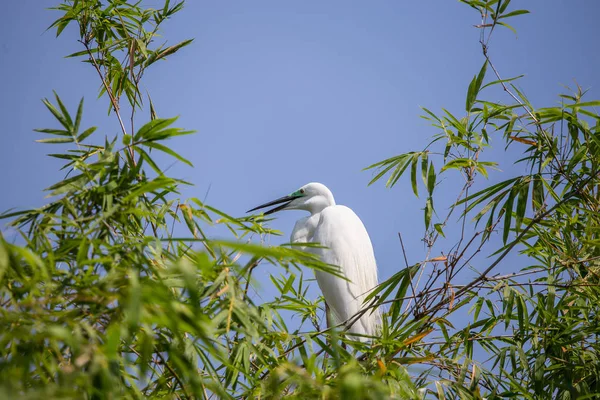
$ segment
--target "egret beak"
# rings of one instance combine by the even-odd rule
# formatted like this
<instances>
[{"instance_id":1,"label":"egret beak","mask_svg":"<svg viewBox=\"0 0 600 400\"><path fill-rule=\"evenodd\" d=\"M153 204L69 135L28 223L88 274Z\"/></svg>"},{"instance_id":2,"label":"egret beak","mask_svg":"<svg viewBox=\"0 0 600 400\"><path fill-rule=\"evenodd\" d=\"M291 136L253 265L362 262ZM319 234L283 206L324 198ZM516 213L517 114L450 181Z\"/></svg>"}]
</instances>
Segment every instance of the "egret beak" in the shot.
<instances>
[{"instance_id":1,"label":"egret beak","mask_svg":"<svg viewBox=\"0 0 600 400\"><path fill-rule=\"evenodd\" d=\"M289 195L288 195L272 201L261 205L247 211L248 212L250 212L263 208L273 205L284 203L284 204L264 212L264 215L268 215L284 209L293 201L296 197Z\"/></svg>"}]
</instances>

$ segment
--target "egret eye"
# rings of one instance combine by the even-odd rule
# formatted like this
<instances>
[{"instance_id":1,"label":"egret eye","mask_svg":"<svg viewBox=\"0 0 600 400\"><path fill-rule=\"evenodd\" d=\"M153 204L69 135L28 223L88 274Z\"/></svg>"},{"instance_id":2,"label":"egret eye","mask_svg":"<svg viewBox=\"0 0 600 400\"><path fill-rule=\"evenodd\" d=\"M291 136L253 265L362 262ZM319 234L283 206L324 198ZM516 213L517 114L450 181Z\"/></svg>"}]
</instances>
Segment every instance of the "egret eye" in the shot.
<instances>
[{"instance_id":1,"label":"egret eye","mask_svg":"<svg viewBox=\"0 0 600 400\"><path fill-rule=\"evenodd\" d=\"M303 194L305 193L305 189L300 189L300 193Z\"/></svg>"}]
</instances>

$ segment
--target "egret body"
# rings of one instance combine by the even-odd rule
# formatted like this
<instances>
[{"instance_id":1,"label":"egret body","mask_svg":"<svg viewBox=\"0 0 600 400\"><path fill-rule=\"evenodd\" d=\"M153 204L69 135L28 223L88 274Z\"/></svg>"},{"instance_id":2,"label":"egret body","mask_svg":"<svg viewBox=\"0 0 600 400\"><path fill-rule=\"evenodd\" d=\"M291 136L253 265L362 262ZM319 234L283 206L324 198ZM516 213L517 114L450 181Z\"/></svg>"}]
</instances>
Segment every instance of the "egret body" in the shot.
<instances>
[{"instance_id":1,"label":"egret body","mask_svg":"<svg viewBox=\"0 0 600 400\"><path fill-rule=\"evenodd\" d=\"M361 220L350 208L336 204L332 193L325 185L318 183L309 183L289 195L259 206L249 211L253 211L273 205L280 205L265 212L266 215L282 210L300 210L307 211L311 214L297 221L291 235L291 243L304 243L311 242L318 243L325 248L308 247L304 250L316 253L324 263L339 266L341 274L346 280L325 272L315 271L316 278L330 311L332 321L335 325L352 322L348 330L352 334L374 336L380 323L379 309L367 309L358 320L355 316L365 307L364 300L369 293L378 283L376 262L370 238Z\"/></svg>"}]
</instances>

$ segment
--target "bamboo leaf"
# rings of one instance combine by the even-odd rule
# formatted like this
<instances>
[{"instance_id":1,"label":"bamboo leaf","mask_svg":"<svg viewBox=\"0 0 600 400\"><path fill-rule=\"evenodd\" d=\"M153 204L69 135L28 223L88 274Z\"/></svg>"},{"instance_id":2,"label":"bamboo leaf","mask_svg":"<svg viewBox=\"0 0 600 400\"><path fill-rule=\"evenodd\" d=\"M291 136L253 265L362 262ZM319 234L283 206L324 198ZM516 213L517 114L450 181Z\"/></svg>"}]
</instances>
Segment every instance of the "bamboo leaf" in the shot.
<instances>
[{"instance_id":1,"label":"bamboo leaf","mask_svg":"<svg viewBox=\"0 0 600 400\"><path fill-rule=\"evenodd\" d=\"M48 99L43 99L42 102L53 115L61 124L68 132L71 132L71 127L66 118L52 105Z\"/></svg>"},{"instance_id":2,"label":"bamboo leaf","mask_svg":"<svg viewBox=\"0 0 600 400\"><path fill-rule=\"evenodd\" d=\"M469 112L471 111L481 88L483 80L484 79L487 67L487 60L486 60L480 70L479 74L474 77L469 86L466 99L466 111Z\"/></svg>"},{"instance_id":3,"label":"bamboo leaf","mask_svg":"<svg viewBox=\"0 0 600 400\"><path fill-rule=\"evenodd\" d=\"M427 187L429 195L431 196L435 187L436 180L436 176L434 166L432 161L429 166L429 168L427 176Z\"/></svg>"},{"instance_id":4,"label":"bamboo leaf","mask_svg":"<svg viewBox=\"0 0 600 400\"><path fill-rule=\"evenodd\" d=\"M500 17L497 18L500 19L512 17L520 15L528 14L530 12L527 10L520 9L522 10L515 10L500 16Z\"/></svg>"},{"instance_id":5,"label":"bamboo leaf","mask_svg":"<svg viewBox=\"0 0 600 400\"><path fill-rule=\"evenodd\" d=\"M133 148L136 152L140 153L140 155L143 161L147 162L150 166L157 174L162 175L162 171L149 155L146 151L141 148L137 146L133 147Z\"/></svg>"},{"instance_id":6,"label":"bamboo leaf","mask_svg":"<svg viewBox=\"0 0 600 400\"><path fill-rule=\"evenodd\" d=\"M370 180L367 186L369 186L371 185L377 181L393 168L396 165L392 164L389 164L388 166L382 169Z\"/></svg>"},{"instance_id":7,"label":"bamboo leaf","mask_svg":"<svg viewBox=\"0 0 600 400\"><path fill-rule=\"evenodd\" d=\"M515 228L518 232L521 226L526 209L528 197L529 187L529 182L524 180L521 185L518 195L517 205L516 212L516 221Z\"/></svg>"},{"instance_id":8,"label":"bamboo leaf","mask_svg":"<svg viewBox=\"0 0 600 400\"><path fill-rule=\"evenodd\" d=\"M65 126L69 131L73 133L73 122L65 106L56 92L54 92L55 97L56 101L59 106L62 113L62 116L64 120L67 125Z\"/></svg>"},{"instance_id":9,"label":"bamboo leaf","mask_svg":"<svg viewBox=\"0 0 600 400\"><path fill-rule=\"evenodd\" d=\"M490 86L511 82L513 81L521 78L525 76L524 75L520 75L515 77L504 79L496 80L488 83L482 86L482 90Z\"/></svg>"},{"instance_id":10,"label":"bamboo leaf","mask_svg":"<svg viewBox=\"0 0 600 400\"><path fill-rule=\"evenodd\" d=\"M512 178L507 180L500 182L487 188L481 190L462 199L455 204L459 205L472 200L479 198L476 202L471 204L471 208L490 197L501 190L514 183L521 178Z\"/></svg>"},{"instance_id":11,"label":"bamboo leaf","mask_svg":"<svg viewBox=\"0 0 600 400\"><path fill-rule=\"evenodd\" d=\"M463 168L470 167L471 166L473 162L471 159L463 158L458 158L448 162L444 165L440 171L440 173L441 173L449 169L459 169L459 170Z\"/></svg>"},{"instance_id":12,"label":"bamboo leaf","mask_svg":"<svg viewBox=\"0 0 600 400\"><path fill-rule=\"evenodd\" d=\"M426 229L428 229L430 225L431 221L431 217L433 213L433 199L430 195L427 200L426 202L424 216Z\"/></svg>"},{"instance_id":13,"label":"bamboo leaf","mask_svg":"<svg viewBox=\"0 0 600 400\"><path fill-rule=\"evenodd\" d=\"M532 206L533 210L539 210L544 204L544 186L542 182L543 178L540 174L536 174L533 180L532 189Z\"/></svg>"},{"instance_id":14,"label":"bamboo leaf","mask_svg":"<svg viewBox=\"0 0 600 400\"><path fill-rule=\"evenodd\" d=\"M170 46L164 49L160 49L157 51L150 54L146 62L146 67L159 60L173 54L182 48L188 45L193 42L193 39L189 39L172 46Z\"/></svg>"},{"instance_id":15,"label":"bamboo leaf","mask_svg":"<svg viewBox=\"0 0 600 400\"><path fill-rule=\"evenodd\" d=\"M146 139L151 134L155 132L159 132L163 129L169 126L178 119L176 117L168 119L156 119L149 122L142 126L135 135L134 137L136 141L140 139Z\"/></svg>"},{"instance_id":16,"label":"bamboo leaf","mask_svg":"<svg viewBox=\"0 0 600 400\"><path fill-rule=\"evenodd\" d=\"M427 186L427 177L428 159L427 152L423 152L421 155L421 177L424 185Z\"/></svg>"},{"instance_id":17,"label":"bamboo leaf","mask_svg":"<svg viewBox=\"0 0 600 400\"><path fill-rule=\"evenodd\" d=\"M71 134L69 131L53 129L34 129L34 131L42 133L46 133L55 135L64 136L71 136Z\"/></svg>"},{"instance_id":18,"label":"bamboo leaf","mask_svg":"<svg viewBox=\"0 0 600 400\"><path fill-rule=\"evenodd\" d=\"M572 104L566 105L563 107L571 109L572 108L574 109L582 107L600 107L600 100L596 100L598 101L583 102Z\"/></svg>"},{"instance_id":19,"label":"bamboo leaf","mask_svg":"<svg viewBox=\"0 0 600 400\"><path fill-rule=\"evenodd\" d=\"M506 244L510 230L512 219L512 211L514 200L516 193L517 185L515 184L511 190L507 199L503 207L505 215L503 233L503 243Z\"/></svg>"},{"instance_id":20,"label":"bamboo leaf","mask_svg":"<svg viewBox=\"0 0 600 400\"><path fill-rule=\"evenodd\" d=\"M148 147L156 149L166 153L187 164L188 165L193 167L192 163L188 160L181 156L177 153L168 147L158 143L154 142L146 142L142 144Z\"/></svg>"},{"instance_id":21,"label":"bamboo leaf","mask_svg":"<svg viewBox=\"0 0 600 400\"><path fill-rule=\"evenodd\" d=\"M50 138L40 139L36 140L36 142L41 143L55 144L66 143L70 143L74 141L73 138L69 137L70 138Z\"/></svg>"},{"instance_id":22,"label":"bamboo leaf","mask_svg":"<svg viewBox=\"0 0 600 400\"><path fill-rule=\"evenodd\" d=\"M400 163L399 163L394 171L390 176L387 182L386 183L386 187L390 188L394 186L403 174L407 168L411 163L411 158L409 154L407 154L404 160Z\"/></svg>"},{"instance_id":23,"label":"bamboo leaf","mask_svg":"<svg viewBox=\"0 0 600 400\"><path fill-rule=\"evenodd\" d=\"M79 103L75 121L73 128L72 133L74 136L78 134L79 129L81 121L83 110L84 99L82 98Z\"/></svg>"},{"instance_id":24,"label":"bamboo leaf","mask_svg":"<svg viewBox=\"0 0 600 400\"><path fill-rule=\"evenodd\" d=\"M96 131L96 127L91 127L87 129L77 137L77 142L80 143L82 142L93 133Z\"/></svg>"},{"instance_id":25,"label":"bamboo leaf","mask_svg":"<svg viewBox=\"0 0 600 400\"><path fill-rule=\"evenodd\" d=\"M413 155L411 166L411 181L412 187L414 194L418 197L417 175L417 164L419 157L418 153L417 153Z\"/></svg>"}]
</instances>

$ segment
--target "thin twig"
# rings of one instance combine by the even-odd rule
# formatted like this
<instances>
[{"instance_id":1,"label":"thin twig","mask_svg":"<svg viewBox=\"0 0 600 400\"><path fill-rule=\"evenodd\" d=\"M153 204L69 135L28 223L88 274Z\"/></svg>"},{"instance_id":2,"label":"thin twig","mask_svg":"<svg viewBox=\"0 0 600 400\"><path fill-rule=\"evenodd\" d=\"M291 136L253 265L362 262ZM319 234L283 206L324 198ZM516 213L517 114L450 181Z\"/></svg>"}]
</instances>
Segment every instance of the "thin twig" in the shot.
<instances>
[{"instance_id":1,"label":"thin twig","mask_svg":"<svg viewBox=\"0 0 600 400\"><path fill-rule=\"evenodd\" d=\"M105 78L102 74L101 70L88 44L87 40L83 41L79 41L84 45L92 63L97 72L108 95L114 110L119 122L123 135L127 135L127 132L119 111L119 104ZM127 146L133 167L136 163L132 147L129 145Z\"/></svg>"},{"instance_id":2,"label":"thin twig","mask_svg":"<svg viewBox=\"0 0 600 400\"><path fill-rule=\"evenodd\" d=\"M162 364L168 369L183 391L186 396L187 399L192 398L188 392L186 388L176 372L175 371L164 358L162 354L159 352L156 353L161 360Z\"/></svg>"},{"instance_id":3,"label":"thin twig","mask_svg":"<svg viewBox=\"0 0 600 400\"><path fill-rule=\"evenodd\" d=\"M92 63L96 70L109 97L114 110L116 114L119 121L122 132L124 135L128 133L127 132L119 112L119 106L118 102L114 96L110 87L106 81L95 58L92 53L87 42L85 41L80 41L84 45Z\"/></svg>"},{"instance_id":4,"label":"thin twig","mask_svg":"<svg viewBox=\"0 0 600 400\"><path fill-rule=\"evenodd\" d=\"M398 232L398 235L400 242L402 250L406 268L409 268L409 266L405 249L403 242L402 236L400 232ZM411 289L413 296L417 295L416 294L415 288L413 285L411 277L409 277L409 281Z\"/></svg>"},{"instance_id":5,"label":"thin twig","mask_svg":"<svg viewBox=\"0 0 600 400\"><path fill-rule=\"evenodd\" d=\"M458 291L455 295L457 298L472 288L478 283L486 279L487 274L493 270L512 250L523 238L529 231L532 227L545 218L553 212L572 197L572 192L560 201L537 217L531 220L530 222L521 232L506 248L498 258L475 279ZM450 301L449 299L445 299L436 304L432 309L428 310L428 314L432 316ZM593 178L593 176L588 179L588 181Z\"/></svg>"}]
</instances>

